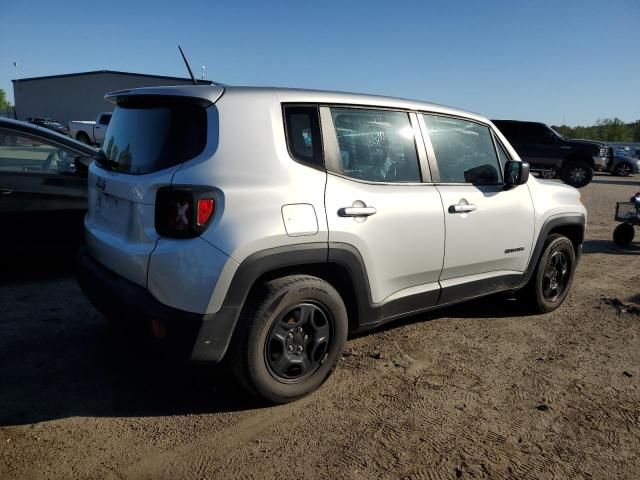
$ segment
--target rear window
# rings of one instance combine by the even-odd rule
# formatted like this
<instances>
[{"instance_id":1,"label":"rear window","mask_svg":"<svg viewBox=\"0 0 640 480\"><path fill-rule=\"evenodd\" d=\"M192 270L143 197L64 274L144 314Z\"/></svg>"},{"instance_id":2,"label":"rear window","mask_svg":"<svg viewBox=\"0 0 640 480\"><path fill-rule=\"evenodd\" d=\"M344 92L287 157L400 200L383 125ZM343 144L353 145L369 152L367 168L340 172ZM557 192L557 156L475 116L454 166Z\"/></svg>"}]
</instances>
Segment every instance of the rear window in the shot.
<instances>
[{"instance_id":1,"label":"rear window","mask_svg":"<svg viewBox=\"0 0 640 480\"><path fill-rule=\"evenodd\" d=\"M109 170L134 175L146 174L176 165L194 158L204 150L207 137L207 122L206 105L196 100L171 97L139 97L120 101L114 111L98 157L99 165Z\"/></svg>"}]
</instances>

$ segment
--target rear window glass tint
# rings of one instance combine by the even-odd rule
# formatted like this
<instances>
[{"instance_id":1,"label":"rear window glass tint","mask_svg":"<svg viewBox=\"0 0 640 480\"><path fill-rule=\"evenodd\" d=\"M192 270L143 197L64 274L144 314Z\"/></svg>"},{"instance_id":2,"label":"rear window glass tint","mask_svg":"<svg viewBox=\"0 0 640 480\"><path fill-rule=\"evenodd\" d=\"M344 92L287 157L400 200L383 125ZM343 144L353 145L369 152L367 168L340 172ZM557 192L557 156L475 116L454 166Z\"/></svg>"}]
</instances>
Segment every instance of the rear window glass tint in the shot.
<instances>
[{"instance_id":1,"label":"rear window glass tint","mask_svg":"<svg viewBox=\"0 0 640 480\"><path fill-rule=\"evenodd\" d=\"M309 106L288 106L284 109L287 138L287 142L290 154L297 160L303 162L319 166L323 166L321 137L319 123L319 116L317 107Z\"/></svg>"},{"instance_id":2,"label":"rear window glass tint","mask_svg":"<svg viewBox=\"0 0 640 480\"><path fill-rule=\"evenodd\" d=\"M394 111L352 108L330 108L336 131L340 154L340 173L353 178L369 181L390 183L403 182L420 182L421 180L413 128L411 125L408 113Z\"/></svg>"},{"instance_id":3,"label":"rear window glass tint","mask_svg":"<svg viewBox=\"0 0 640 480\"><path fill-rule=\"evenodd\" d=\"M135 175L145 174L164 169L192 159L201 153L206 145L207 133L207 116L205 106L193 101L170 98L142 98L121 103L115 108L100 151L99 161L101 165L110 170Z\"/></svg>"}]
</instances>

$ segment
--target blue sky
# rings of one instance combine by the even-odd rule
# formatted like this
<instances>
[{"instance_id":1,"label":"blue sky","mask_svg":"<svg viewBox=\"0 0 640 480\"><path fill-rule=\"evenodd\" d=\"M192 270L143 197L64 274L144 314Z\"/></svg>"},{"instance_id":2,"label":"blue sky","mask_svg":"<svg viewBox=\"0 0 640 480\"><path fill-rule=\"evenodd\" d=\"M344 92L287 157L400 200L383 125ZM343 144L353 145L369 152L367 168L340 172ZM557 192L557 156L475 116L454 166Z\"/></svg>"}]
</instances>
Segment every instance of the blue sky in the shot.
<instances>
[{"instance_id":1,"label":"blue sky","mask_svg":"<svg viewBox=\"0 0 640 480\"><path fill-rule=\"evenodd\" d=\"M204 63L208 78L231 84L288 86L374 93L431 101L478 112L493 118L533 119L554 124L592 124L599 118L618 116L626 121L640 120L640 0L530 1L339 1L297 2L189 1L180 2L99 0L6 2L0 9L0 86L12 99L13 60L18 63L18 77L26 77L106 69L179 76L187 74L175 46L181 43L197 74Z\"/></svg>"}]
</instances>

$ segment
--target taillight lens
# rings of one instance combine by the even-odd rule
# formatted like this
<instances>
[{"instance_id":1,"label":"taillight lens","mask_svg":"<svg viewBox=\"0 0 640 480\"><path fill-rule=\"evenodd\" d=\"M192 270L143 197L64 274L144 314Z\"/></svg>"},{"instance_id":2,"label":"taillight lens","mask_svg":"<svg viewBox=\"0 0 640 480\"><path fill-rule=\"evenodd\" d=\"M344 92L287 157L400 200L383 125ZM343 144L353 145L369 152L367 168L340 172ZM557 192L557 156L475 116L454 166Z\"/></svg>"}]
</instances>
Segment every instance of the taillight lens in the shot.
<instances>
[{"instance_id":1,"label":"taillight lens","mask_svg":"<svg viewBox=\"0 0 640 480\"><path fill-rule=\"evenodd\" d=\"M215 209L215 192L211 189L203 187L180 186L160 188L156 194L155 227L159 235L174 238L192 238L200 235L207 227L214 215Z\"/></svg>"},{"instance_id":2,"label":"taillight lens","mask_svg":"<svg viewBox=\"0 0 640 480\"><path fill-rule=\"evenodd\" d=\"M206 198L208 199L198 199L197 204L197 225L200 226L205 225L210 219L214 211L215 201L212 199Z\"/></svg>"}]
</instances>

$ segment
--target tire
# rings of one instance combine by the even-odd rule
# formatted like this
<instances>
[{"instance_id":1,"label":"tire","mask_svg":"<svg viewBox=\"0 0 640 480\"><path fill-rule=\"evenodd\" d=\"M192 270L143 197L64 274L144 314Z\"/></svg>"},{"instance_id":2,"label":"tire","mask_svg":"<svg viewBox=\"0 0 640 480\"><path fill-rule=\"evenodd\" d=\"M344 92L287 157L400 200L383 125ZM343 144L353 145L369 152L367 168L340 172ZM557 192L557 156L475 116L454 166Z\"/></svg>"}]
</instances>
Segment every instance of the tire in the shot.
<instances>
[{"instance_id":1,"label":"tire","mask_svg":"<svg viewBox=\"0 0 640 480\"><path fill-rule=\"evenodd\" d=\"M76 137L77 140L88 145L91 145L90 139L89 139L88 135L84 132L79 132Z\"/></svg>"},{"instance_id":2,"label":"tire","mask_svg":"<svg viewBox=\"0 0 640 480\"><path fill-rule=\"evenodd\" d=\"M632 173L632 169L633 170L631 165L625 162L621 162L615 166L614 171L613 170L614 175L624 177L628 176Z\"/></svg>"},{"instance_id":3,"label":"tire","mask_svg":"<svg viewBox=\"0 0 640 480\"><path fill-rule=\"evenodd\" d=\"M565 183L577 188L583 187L590 183L594 174L594 170L587 162L574 160L568 162L563 166L560 178Z\"/></svg>"},{"instance_id":4,"label":"tire","mask_svg":"<svg viewBox=\"0 0 640 480\"><path fill-rule=\"evenodd\" d=\"M232 368L240 384L257 397L270 403L287 403L300 398L319 388L333 371L341 355L347 338L348 322L346 307L339 293L328 283L320 278L304 275L293 275L269 281L262 286L255 299L245 307L231 345L230 358Z\"/></svg>"},{"instance_id":5,"label":"tire","mask_svg":"<svg viewBox=\"0 0 640 480\"><path fill-rule=\"evenodd\" d=\"M559 234L552 234L546 239L543 251L532 277L519 296L528 303L531 310L537 313L546 313L554 311L563 303L570 289L575 272L576 262L574 247L568 238ZM563 261L566 269L565 273L561 274ZM554 284L553 277L558 288L553 288Z\"/></svg>"},{"instance_id":6,"label":"tire","mask_svg":"<svg viewBox=\"0 0 640 480\"><path fill-rule=\"evenodd\" d=\"M635 233L633 225L626 223L621 223L614 229L613 236L613 240L615 244L621 247L625 247L629 245L633 240Z\"/></svg>"}]
</instances>

